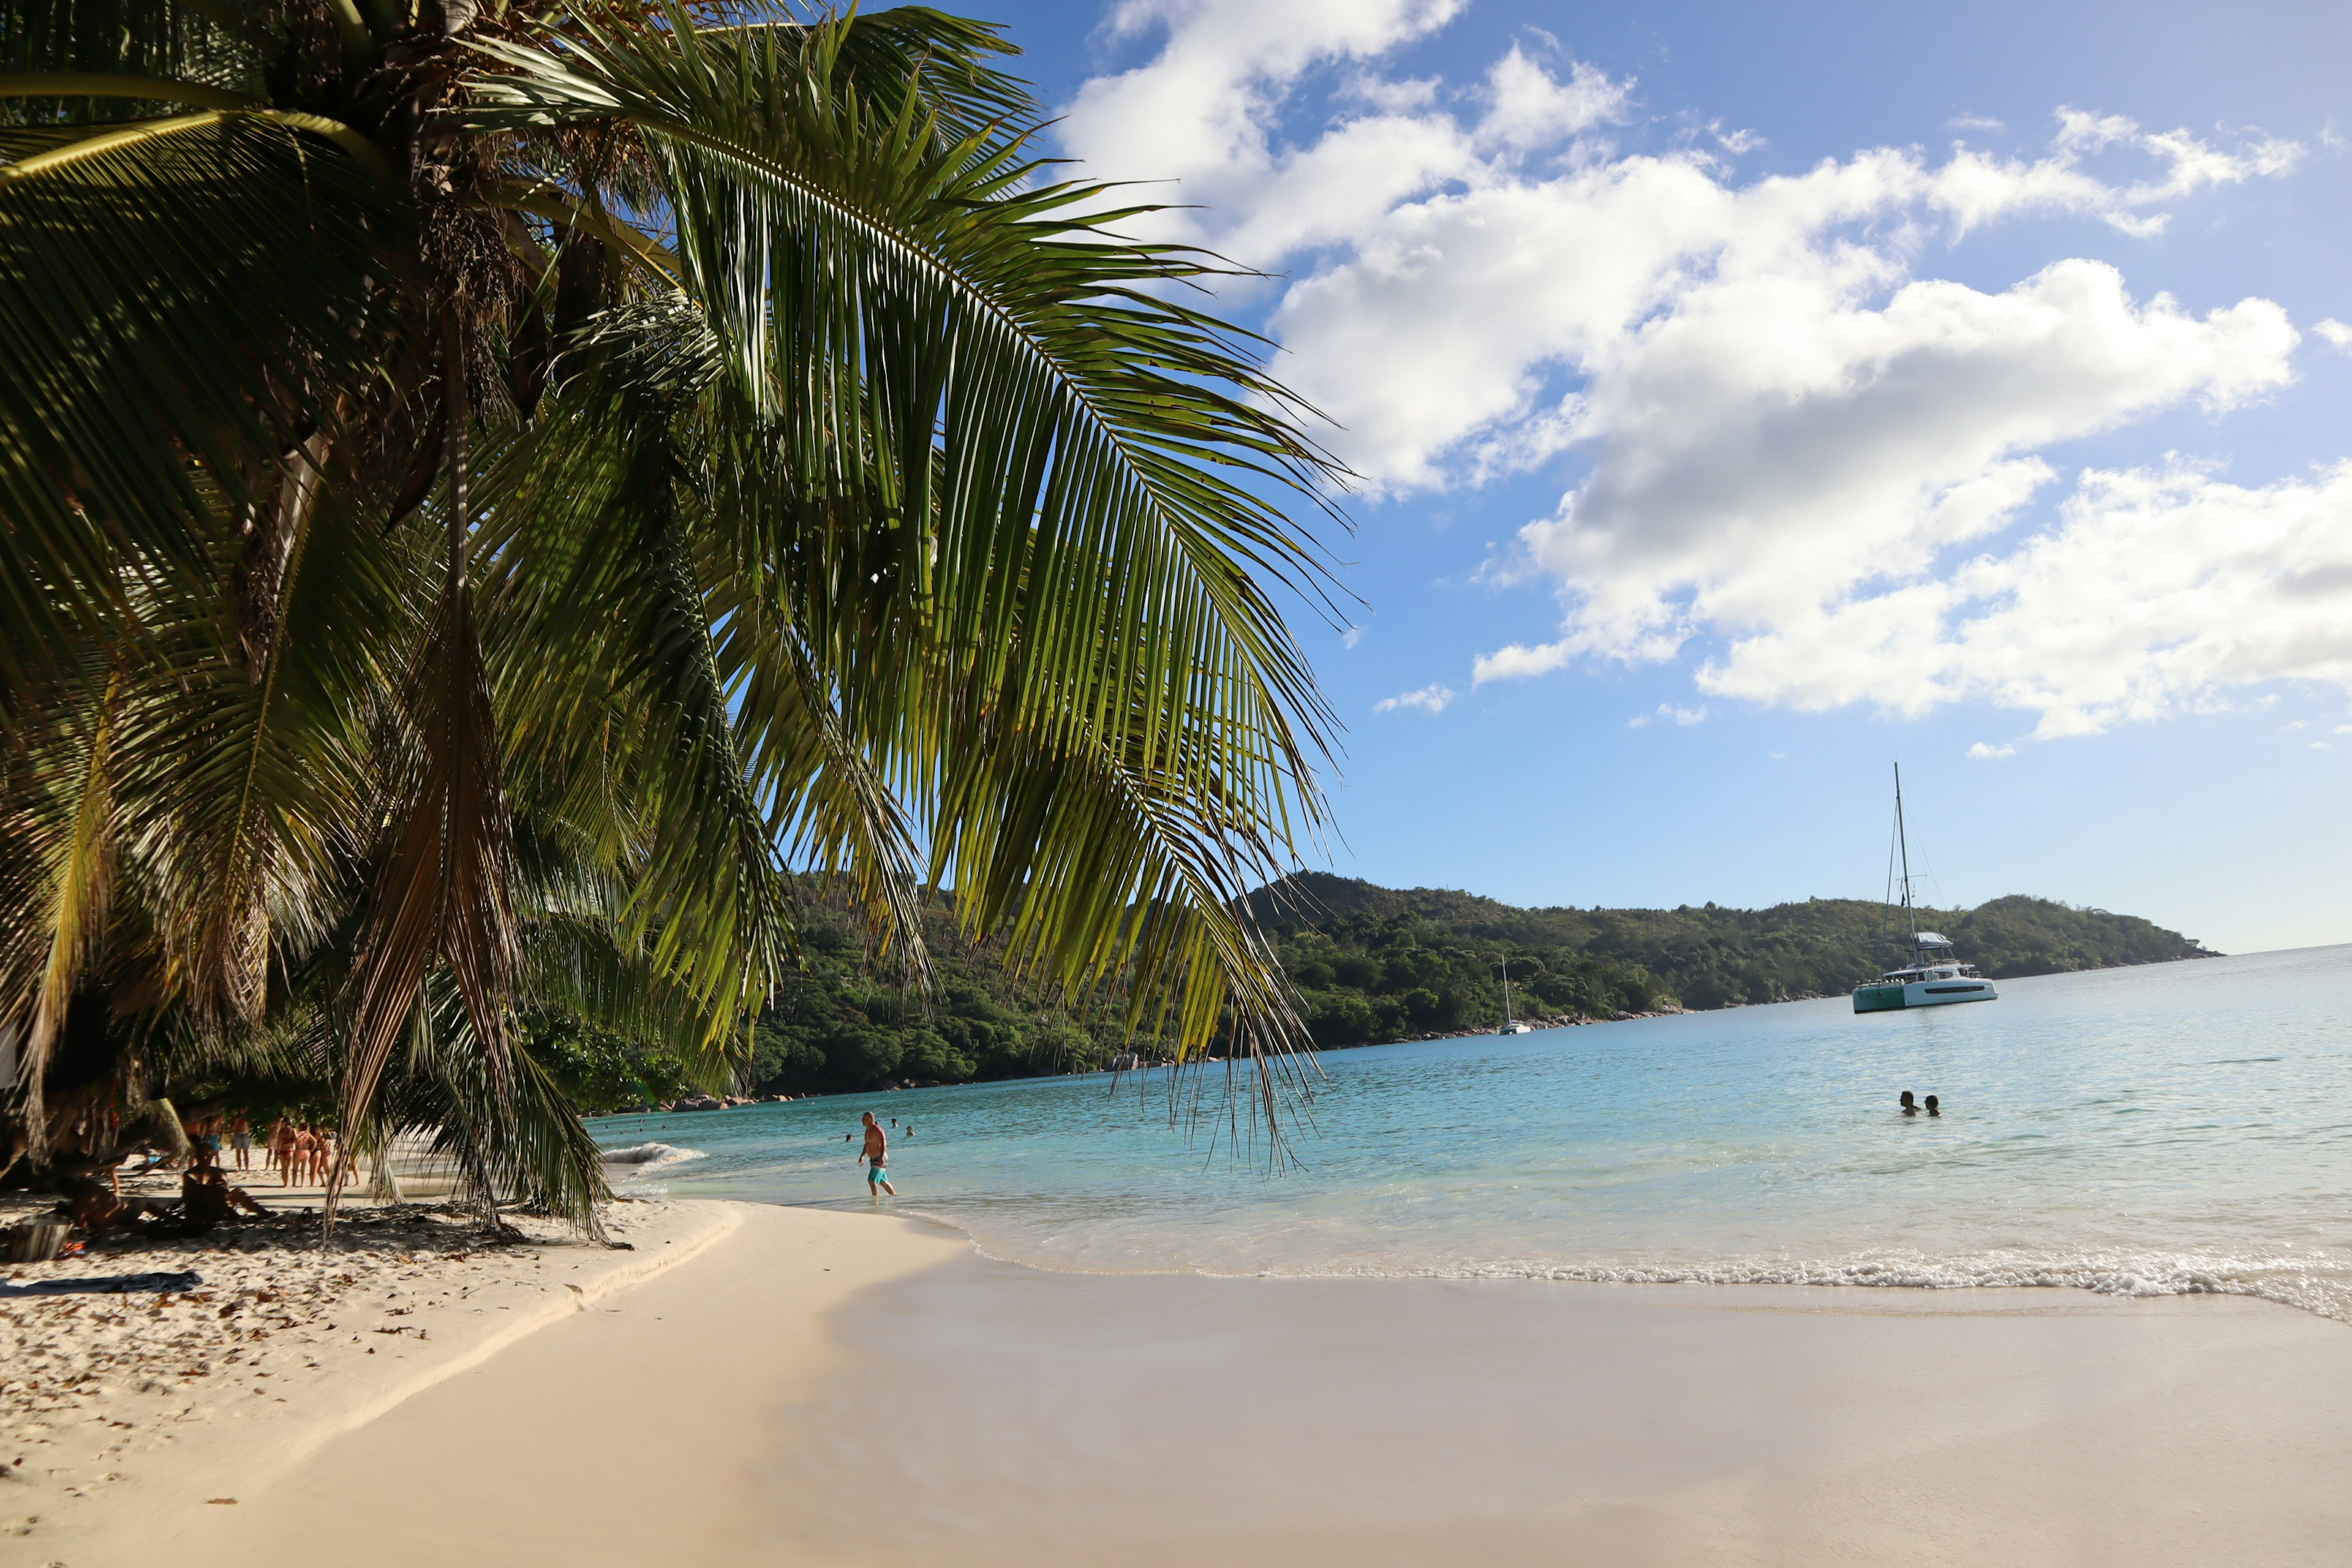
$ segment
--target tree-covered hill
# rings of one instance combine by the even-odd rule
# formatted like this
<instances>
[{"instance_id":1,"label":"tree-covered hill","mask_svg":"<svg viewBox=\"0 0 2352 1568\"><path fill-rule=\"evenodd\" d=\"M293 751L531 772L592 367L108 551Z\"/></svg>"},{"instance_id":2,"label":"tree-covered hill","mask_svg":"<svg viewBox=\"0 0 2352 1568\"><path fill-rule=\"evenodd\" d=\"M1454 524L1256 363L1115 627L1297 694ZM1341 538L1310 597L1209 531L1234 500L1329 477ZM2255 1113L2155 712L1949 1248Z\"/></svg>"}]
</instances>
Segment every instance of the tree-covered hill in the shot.
<instances>
[{"instance_id":1,"label":"tree-covered hill","mask_svg":"<svg viewBox=\"0 0 2352 1568\"><path fill-rule=\"evenodd\" d=\"M1500 963L1508 959L1517 1015L1549 1019L1608 1018L1677 1007L1706 1008L1842 993L1877 971L1882 913L1876 901L1815 899L1759 910L1687 906L1673 910L1521 909L1455 890L1391 889L1312 872L1253 896L1255 915L1271 931L1316 1043L1333 1047L1493 1027L1502 1020ZM802 967L787 993L760 1018L742 1087L761 1093L855 1092L893 1083L951 1083L1101 1069L1128 1047L1118 1005L1106 998L1075 1009L1005 974L994 952L960 938L943 900L926 921L936 981L928 1010L892 965L873 962L854 921L817 901L803 912ZM2195 942L2137 918L2014 895L1966 910L1927 910L1922 922L1954 938L1961 956L1997 978L2210 955ZM562 1078L586 1110L671 1099L686 1086L675 1065L609 1039L578 1037L558 1045Z\"/></svg>"},{"instance_id":2,"label":"tree-covered hill","mask_svg":"<svg viewBox=\"0 0 2352 1568\"><path fill-rule=\"evenodd\" d=\"M1708 1008L1842 993L1878 970L1883 916L1877 901L1818 898L1759 910L1685 906L1672 910L1522 909L1453 889L1393 889L1322 873L1308 873L1254 896L1258 918L1278 934L1282 955L1318 1043L1335 1046L1500 1024L1500 964L1507 958L1521 1016L1605 1017L1672 1006ZM1997 978L2212 955L2196 942L2141 919L2012 895L1968 910L1922 911L1921 923L1952 937L1961 956Z\"/></svg>"}]
</instances>

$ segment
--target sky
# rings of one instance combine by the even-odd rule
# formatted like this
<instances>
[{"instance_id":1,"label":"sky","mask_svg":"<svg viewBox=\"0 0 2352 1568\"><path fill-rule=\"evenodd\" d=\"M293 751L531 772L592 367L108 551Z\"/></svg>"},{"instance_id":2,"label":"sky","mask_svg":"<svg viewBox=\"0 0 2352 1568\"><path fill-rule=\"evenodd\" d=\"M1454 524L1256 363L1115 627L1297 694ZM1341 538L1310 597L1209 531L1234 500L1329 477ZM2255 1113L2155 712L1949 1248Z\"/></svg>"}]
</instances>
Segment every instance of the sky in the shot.
<instances>
[{"instance_id":1,"label":"sky","mask_svg":"<svg viewBox=\"0 0 2352 1568\"><path fill-rule=\"evenodd\" d=\"M1745 905L1883 891L1894 763L1900 762L1923 893L1946 905L2021 892L2145 916L2231 952L2352 941L2352 7L2322 4L1560 4L1551 0L996 0L1068 159L1183 207L1147 222L1267 275L1222 285L1217 308L1276 342L1275 373L1328 417L1318 437L1360 476L1330 542L1349 599L1339 623L1296 622L1346 732L1331 779L1335 827L1314 861L1388 885L1458 887L1523 905Z\"/></svg>"}]
</instances>

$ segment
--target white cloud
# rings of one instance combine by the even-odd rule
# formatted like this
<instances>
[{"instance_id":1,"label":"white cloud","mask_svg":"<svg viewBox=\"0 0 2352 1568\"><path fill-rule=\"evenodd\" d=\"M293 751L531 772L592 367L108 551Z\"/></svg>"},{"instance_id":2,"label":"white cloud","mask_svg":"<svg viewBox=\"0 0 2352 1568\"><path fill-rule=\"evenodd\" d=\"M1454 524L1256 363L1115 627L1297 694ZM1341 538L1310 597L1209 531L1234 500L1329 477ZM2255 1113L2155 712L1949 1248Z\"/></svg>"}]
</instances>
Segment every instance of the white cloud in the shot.
<instances>
[{"instance_id":1,"label":"white cloud","mask_svg":"<svg viewBox=\"0 0 2352 1568\"><path fill-rule=\"evenodd\" d=\"M2314 332L2338 350L2352 353L2352 326L2334 319L2323 319L2313 325Z\"/></svg>"},{"instance_id":2,"label":"white cloud","mask_svg":"<svg viewBox=\"0 0 2352 1568\"><path fill-rule=\"evenodd\" d=\"M1364 628L1359 625L1349 625L1341 635L1340 641L1343 648L1352 650L1360 644Z\"/></svg>"},{"instance_id":3,"label":"white cloud","mask_svg":"<svg viewBox=\"0 0 2352 1568\"><path fill-rule=\"evenodd\" d=\"M1860 701L1910 713L1969 694L2038 710L2046 733L2215 700L2231 681L2331 666L2332 658L2196 616L2262 592L2266 562L2211 532L2214 518L2315 551L2305 520L2337 506L2340 475L2248 491L2179 464L2084 477L2069 490L2048 449L2185 404L2223 413L2286 384L2297 334L2281 307L2258 298L2207 310L2138 293L2110 262L2061 258L2005 289L1981 289L1925 273L1926 259L1984 226L2029 216L2070 216L2149 236L2200 191L2286 173L2304 149L2255 135L2210 139L2066 107L2039 153L1872 148L1796 173L1741 181L1723 160L1749 141L1691 132L1670 152L1622 152L1612 140L1638 111L1633 83L1515 44L1475 82L1455 86L1385 68L1461 11L1461 0L1129 0L1116 25L1160 33L1147 64L1086 85L1062 128L1066 148L1107 174L1171 176L1193 211L1165 216L1163 230L1288 278L1265 286L1286 379L1344 427L1332 443L1381 495L1471 485L1575 451L1590 471L1481 581L1541 577L1562 595L1561 635L1481 657L1476 681L1538 674L1585 657L1656 660L1710 645L1698 683L1709 694L1810 708ZM2072 603L2054 585L2092 571L2078 548L2144 533L2156 556L2123 564L2118 579L2190 574L2167 589L2164 642L2146 629L2158 607L2119 605L2095 581ZM2047 498L2062 498L2060 524L2005 555L1955 564ZM1994 640L1996 632L2081 666L2031 665ZM2181 552L2210 544L2231 564L2203 576ZM1308 87L1337 73L1346 86L1319 100ZM2324 324L2327 341L2352 347L2352 328Z\"/></svg>"},{"instance_id":4,"label":"white cloud","mask_svg":"<svg viewBox=\"0 0 2352 1568\"><path fill-rule=\"evenodd\" d=\"M1829 279L1727 279L1692 293L1680 313L1651 323L1588 398L1582 425L1601 443L1591 479L1521 535L1528 557L1574 595L1566 637L1546 649L1507 648L1479 664L1479 679L1530 672L1589 652L1633 658L1670 658L1700 626L1736 630L1801 622L1869 582L1919 582L1943 550L1999 531L2057 473L2034 451L2194 396L2224 407L2282 381L2294 333L2277 307L2254 300L2194 320L2161 296L2139 307L2106 264L2068 260L1997 296L1946 282L1907 283L1880 308L1840 299ZM1883 594L1868 601L1897 613L1903 604ZM1803 684L1774 696L1803 701Z\"/></svg>"},{"instance_id":5,"label":"white cloud","mask_svg":"<svg viewBox=\"0 0 2352 1568\"><path fill-rule=\"evenodd\" d=\"M2194 466L2084 474L2053 526L2004 556L1982 555L1942 577L1874 587L1805 611L1738 641L1699 673L1700 688L1715 694L1819 708L1862 701L1906 714L1966 698L2039 713L2041 735L2092 732L2113 724L2224 706L2231 689L2286 679L2352 689L2352 461L2312 476L2253 488L2233 486Z\"/></svg>"},{"instance_id":6,"label":"white cloud","mask_svg":"<svg viewBox=\"0 0 2352 1568\"><path fill-rule=\"evenodd\" d=\"M1422 710L1433 715L1440 713L1456 699L1456 692L1443 685L1434 683L1425 688L1383 699L1374 704L1374 712L1386 712L1402 710Z\"/></svg>"},{"instance_id":7,"label":"white cloud","mask_svg":"<svg viewBox=\"0 0 2352 1568\"><path fill-rule=\"evenodd\" d=\"M1654 714L1638 715L1628 721L1628 728L1645 728L1654 721L1670 721L1680 726L1689 726L1703 722L1707 716L1707 709L1703 705L1693 708L1661 702Z\"/></svg>"},{"instance_id":8,"label":"white cloud","mask_svg":"<svg viewBox=\"0 0 2352 1568\"><path fill-rule=\"evenodd\" d=\"M1590 65L1574 63L1568 81L1562 83L1516 46L1490 69L1487 84L1488 108L1476 127L1475 142L1481 147L1498 146L1521 151L1544 148L1598 126L1623 119L1632 84L1615 81Z\"/></svg>"},{"instance_id":9,"label":"white cloud","mask_svg":"<svg viewBox=\"0 0 2352 1568\"><path fill-rule=\"evenodd\" d=\"M2017 748L2013 743L1994 744L1980 742L1971 745L1967 753L1968 757L1974 760L1998 760L2014 755Z\"/></svg>"}]
</instances>

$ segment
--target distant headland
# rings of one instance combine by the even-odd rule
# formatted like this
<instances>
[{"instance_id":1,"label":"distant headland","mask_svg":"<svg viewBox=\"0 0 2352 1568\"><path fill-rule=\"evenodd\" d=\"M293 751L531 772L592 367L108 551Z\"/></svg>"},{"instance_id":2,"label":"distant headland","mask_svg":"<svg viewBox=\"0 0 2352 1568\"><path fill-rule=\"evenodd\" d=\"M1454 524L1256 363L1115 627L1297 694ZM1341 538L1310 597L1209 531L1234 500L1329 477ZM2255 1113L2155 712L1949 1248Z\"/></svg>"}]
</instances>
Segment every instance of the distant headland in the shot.
<instances>
[{"instance_id":1,"label":"distant headland","mask_svg":"<svg viewBox=\"0 0 2352 1568\"><path fill-rule=\"evenodd\" d=\"M1318 1045L1333 1047L1451 1034L1501 1023L1500 963L1507 958L1520 1016L1540 1022L1574 1022L1665 1011L1716 1008L1841 994L1876 970L1883 911L1877 900L1815 898L1758 910L1685 905L1673 909L1519 908L1463 891L1395 889L1313 871L1252 896L1258 921L1276 936L1285 966L1299 988L1301 1011ZM2193 940L2137 917L2014 894L1966 910L1922 910L1921 920L1953 938L1962 956L1996 979L2220 955Z\"/></svg>"},{"instance_id":2,"label":"distant headland","mask_svg":"<svg viewBox=\"0 0 2352 1568\"><path fill-rule=\"evenodd\" d=\"M1878 970L1881 905L1866 899L1813 899L1752 911L1703 905L1664 910L1523 909L1458 890L1395 889L1313 871L1252 894L1251 903L1295 984L1297 1010L1318 1046L1328 1048L1447 1036L1497 1026L1503 1018L1499 965L1508 959L1517 1015L1542 1026L1840 994ZM925 921L935 980L929 1007L869 955L854 920L814 899L803 911L802 966L755 1029L753 1058L739 1087L760 1095L859 1091L1104 1070L1131 1049L1119 998L1102 996L1074 1006L1004 973L998 954L959 935L943 895ZM1966 910L1922 911L1994 979L2216 955L2195 941L2139 918L2014 895ZM551 1042L551 1061L566 1091L590 1111L676 1102L688 1091L683 1070L656 1053L601 1037Z\"/></svg>"}]
</instances>

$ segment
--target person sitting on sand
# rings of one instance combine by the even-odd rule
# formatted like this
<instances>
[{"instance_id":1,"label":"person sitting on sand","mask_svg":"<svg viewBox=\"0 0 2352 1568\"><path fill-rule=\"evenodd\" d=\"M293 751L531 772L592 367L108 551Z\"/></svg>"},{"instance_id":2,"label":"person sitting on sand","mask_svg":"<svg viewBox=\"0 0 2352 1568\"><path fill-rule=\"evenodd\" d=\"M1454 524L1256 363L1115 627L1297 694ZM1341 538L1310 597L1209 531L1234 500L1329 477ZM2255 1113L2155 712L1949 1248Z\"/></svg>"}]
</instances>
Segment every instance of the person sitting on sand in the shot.
<instances>
[{"instance_id":1,"label":"person sitting on sand","mask_svg":"<svg viewBox=\"0 0 2352 1568\"><path fill-rule=\"evenodd\" d=\"M862 1115L866 1141L860 1158L866 1164L870 1195L877 1200L881 1193L896 1197L895 1189L887 1179L887 1134L869 1110Z\"/></svg>"},{"instance_id":2,"label":"person sitting on sand","mask_svg":"<svg viewBox=\"0 0 2352 1568\"><path fill-rule=\"evenodd\" d=\"M1925 1097L1924 1104L1927 1116L1940 1117L1938 1096L1931 1093Z\"/></svg>"},{"instance_id":3,"label":"person sitting on sand","mask_svg":"<svg viewBox=\"0 0 2352 1568\"><path fill-rule=\"evenodd\" d=\"M1907 1089L1901 1092L1900 1099L1900 1114L1906 1117L1912 1117L1918 1114L1918 1109L1915 1102L1914 1092Z\"/></svg>"},{"instance_id":4,"label":"person sitting on sand","mask_svg":"<svg viewBox=\"0 0 2352 1568\"><path fill-rule=\"evenodd\" d=\"M269 1211L243 1188L230 1185L220 1169L211 1168L187 1173L183 1179L180 1212L184 1220L200 1222L206 1230L240 1211L263 1219L269 1217Z\"/></svg>"}]
</instances>

